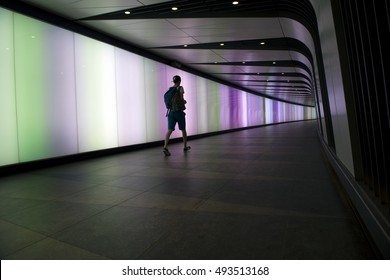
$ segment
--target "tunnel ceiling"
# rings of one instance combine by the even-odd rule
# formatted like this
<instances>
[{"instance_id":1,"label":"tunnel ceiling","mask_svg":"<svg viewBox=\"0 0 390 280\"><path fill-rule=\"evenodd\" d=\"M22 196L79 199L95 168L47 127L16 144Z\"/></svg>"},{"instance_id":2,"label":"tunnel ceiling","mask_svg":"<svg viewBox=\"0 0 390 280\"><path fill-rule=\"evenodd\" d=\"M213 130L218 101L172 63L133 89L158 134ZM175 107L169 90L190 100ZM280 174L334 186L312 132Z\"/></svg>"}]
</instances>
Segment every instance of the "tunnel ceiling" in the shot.
<instances>
[{"instance_id":1,"label":"tunnel ceiling","mask_svg":"<svg viewBox=\"0 0 390 280\"><path fill-rule=\"evenodd\" d=\"M108 35L170 61L171 65L184 70L192 69L214 79L258 95L264 96L297 104L314 106L314 96L317 87L315 83L317 70L314 38L317 31L315 14L312 6L308 0L241 0L237 5L230 0L185 0L179 1L137 0L26 0L20 1Z\"/></svg>"}]
</instances>

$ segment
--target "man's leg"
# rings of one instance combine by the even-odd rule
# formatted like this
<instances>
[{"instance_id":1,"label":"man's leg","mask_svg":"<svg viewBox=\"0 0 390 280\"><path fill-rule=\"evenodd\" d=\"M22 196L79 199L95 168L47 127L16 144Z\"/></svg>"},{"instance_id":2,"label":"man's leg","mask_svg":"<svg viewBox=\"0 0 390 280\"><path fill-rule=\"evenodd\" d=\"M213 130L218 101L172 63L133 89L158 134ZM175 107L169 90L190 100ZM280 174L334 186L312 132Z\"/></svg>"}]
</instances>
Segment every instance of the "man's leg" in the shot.
<instances>
[{"instance_id":1,"label":"man's leg","mask_svg":"<svg viewBox=\"0 0 390 280\"><path fill-rule=\"evenodd\" d=\"M186 129L182 129L184 130L180 130L182 131L182 134L184 146L185 149L187 146L187 134Z\"/></svg>"},{"instance_id":2,"label":"man's leg","mask_svg":"<svg viewBox=\"0 0 390 280\"><path fill-rule=\"evenodd\" d=\"M164 148L167 148L168 146L169 140L171 135L173 131L172 130L168 130L166 134L164 144Z\"/></svg>"}]
</instances>

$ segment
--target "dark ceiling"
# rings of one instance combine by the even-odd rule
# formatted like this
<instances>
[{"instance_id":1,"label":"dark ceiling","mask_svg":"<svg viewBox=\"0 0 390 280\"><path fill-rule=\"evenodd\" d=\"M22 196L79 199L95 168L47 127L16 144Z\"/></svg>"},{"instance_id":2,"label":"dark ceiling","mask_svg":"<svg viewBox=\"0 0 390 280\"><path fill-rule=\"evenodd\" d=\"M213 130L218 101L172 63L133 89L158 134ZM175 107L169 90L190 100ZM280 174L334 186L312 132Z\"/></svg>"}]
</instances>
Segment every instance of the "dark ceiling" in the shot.
<instances>
[{"instance_id":1,"label":"dark ceiling","mask_svg":"<svg viewBox=\"0 0 390 280\"><path fill-rule=\"evenodd\" d=\"M169 1L147 0L25 0L23 1L12 1L11 8L18 2L24 11L34 8L60 16L63 21L91 29L140 50L174 66L256 94L301 105L314 106L315 95L318 88L316 84L318 73L318 52L316 39L318 35L315 12L309 0L242 0L235 4L229 0L191 0Z\"/></svg>"}]
</instances>

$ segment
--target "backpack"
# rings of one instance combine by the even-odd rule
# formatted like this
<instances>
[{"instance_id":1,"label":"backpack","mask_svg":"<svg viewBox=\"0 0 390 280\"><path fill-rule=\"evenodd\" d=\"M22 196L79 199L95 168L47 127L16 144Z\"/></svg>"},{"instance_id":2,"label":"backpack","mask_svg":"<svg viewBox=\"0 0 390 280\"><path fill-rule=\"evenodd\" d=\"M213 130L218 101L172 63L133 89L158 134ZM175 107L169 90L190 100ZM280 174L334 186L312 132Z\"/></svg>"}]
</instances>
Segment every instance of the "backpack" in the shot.
<instances>
[{"instance_id":1,"label":"backpack","mask_svg":"<svg viewBox=\"0 0 390 280\"><path fill-rule=\"evenodd\" d=\"M185 101L182 99L180 94L178 93L173 95L171 104L171 111L177 112L178 111L184 111L186 109L185 105ZM178 89L180 90L180 86Z\"/></svg>"},{"instance_id":2,"label":"backpack","mask_svg":"<svg viewBox=\"0 0 390 280\"><path fill-rule=\"evenodd\" d=\"M177 90L177 88L175 87L170 87L164 95L164 100L166 107L168 110L171 109L172 105L172 99L175 94Z\"/></svg>"}]
</instances>

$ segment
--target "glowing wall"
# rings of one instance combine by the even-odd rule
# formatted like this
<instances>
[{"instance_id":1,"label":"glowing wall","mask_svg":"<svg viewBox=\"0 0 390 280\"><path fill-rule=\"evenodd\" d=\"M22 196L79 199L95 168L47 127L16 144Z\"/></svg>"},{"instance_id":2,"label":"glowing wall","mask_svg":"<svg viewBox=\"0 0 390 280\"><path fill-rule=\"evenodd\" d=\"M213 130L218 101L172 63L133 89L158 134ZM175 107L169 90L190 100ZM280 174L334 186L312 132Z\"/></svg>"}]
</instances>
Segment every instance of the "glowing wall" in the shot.
<instances>
[{"instance_id":1,"label":"glowing wall","mask_svg":"<svg viewBox=\"0 0 390 280\"><path fill-rule=\"evenodd\" d=\"M16 114L15 85L14 55L13 24L13 14L2 9L0 9L0 59L1 63L0 70L0 141L0 166L14 163L19 161L18 156L17 125Z\"/></svg>"},{"instance_id":2,"label":"glowing wall","mask_svg":"<svg viewBox=\"0 0 390 280\"><path fill-rule=\"evenodd\" d=\"M187 102L187 132L191 135L272 123L315 118L315 109L275 101L256 96L191 74L81 35L0 8L0 87L0 166L36 160L162 140L167 128L166 111L162 96L168 87L172 85L172 76L181 74ZM181 137L179 129L174 132L173 137Z\"/></svg>"}]
</instances>

